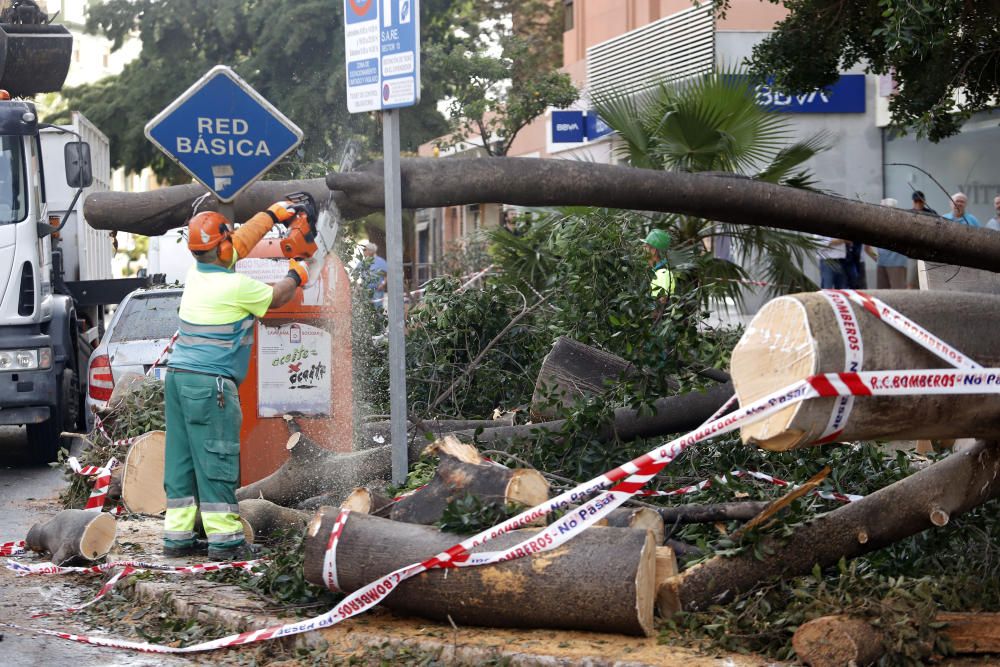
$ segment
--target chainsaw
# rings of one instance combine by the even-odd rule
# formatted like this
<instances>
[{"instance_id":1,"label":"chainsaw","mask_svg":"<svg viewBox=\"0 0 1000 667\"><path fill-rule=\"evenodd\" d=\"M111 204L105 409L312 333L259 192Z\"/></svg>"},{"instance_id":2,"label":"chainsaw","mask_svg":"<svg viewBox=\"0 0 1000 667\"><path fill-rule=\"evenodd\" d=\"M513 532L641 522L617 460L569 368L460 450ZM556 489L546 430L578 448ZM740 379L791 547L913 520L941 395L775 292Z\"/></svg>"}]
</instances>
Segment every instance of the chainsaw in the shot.
<instances>
[{"instance_id":1,"label":"chainsaw","mask_svg":"<svg viewBox=\"0 0 1000 667\"><path fill-rule=\"evenodd\" d=\"M341 220L340 212L336 205L331 191L322 209L318 210L314 198L307 192L292 193L286 196L296 213L281 242L282 253L286 258L306 261L310 269L321 269L326 255L334 250ZM357 154L357 148L353 142L349 142L341 159L341 171L350 171Z\"/></svg>"}]
</instances>

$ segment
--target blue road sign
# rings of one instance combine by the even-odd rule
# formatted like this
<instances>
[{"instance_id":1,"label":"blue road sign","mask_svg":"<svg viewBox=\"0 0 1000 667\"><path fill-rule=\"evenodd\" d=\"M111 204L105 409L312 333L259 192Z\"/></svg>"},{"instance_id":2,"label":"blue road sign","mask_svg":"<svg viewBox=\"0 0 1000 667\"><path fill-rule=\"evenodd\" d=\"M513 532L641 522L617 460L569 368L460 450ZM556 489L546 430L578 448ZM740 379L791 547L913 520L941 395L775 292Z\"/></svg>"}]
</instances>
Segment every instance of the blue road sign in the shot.
<instances>
[{"instance_id":1,"label":"blue road sign","mask_svg":"<svg viewBox=\"0 0 1000 667\"><path fill-rule=\"evenodd\" d=\"M216 66L149 122L144 129L146 137L211 191L221 202L230 202L244 189L255 181L301 142L302 131L228 67Z\"/></svg>"},{"instance_id":2,"label":"blue road sign","mask_svg":"<svg viewBox=\"0 0 1000 667\"><path fill-rule=\"evenodd\" d=\"M344 0L345 18L345 51L347 75L347 102L349 111L354 113L411 106L420 102L419 0Z\"/></svg>"}]
</instances>

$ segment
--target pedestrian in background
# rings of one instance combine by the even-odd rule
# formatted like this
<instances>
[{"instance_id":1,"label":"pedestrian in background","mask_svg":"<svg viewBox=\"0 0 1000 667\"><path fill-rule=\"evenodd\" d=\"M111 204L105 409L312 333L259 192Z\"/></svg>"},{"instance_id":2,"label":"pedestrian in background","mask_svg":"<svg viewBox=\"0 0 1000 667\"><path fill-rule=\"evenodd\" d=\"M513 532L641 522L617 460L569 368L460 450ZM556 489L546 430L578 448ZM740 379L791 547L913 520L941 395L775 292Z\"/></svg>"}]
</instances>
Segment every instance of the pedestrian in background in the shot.
<instances>
[{"instance_id":1,"label":"pedestrian in background","mask_svg":"<svg viewBox=\"0 0 1000 667\"><path fill-rule=\"evenodd\" d=\"M943 216L944 219L955 221L973 227L981 227L980 223L976 217L970 213L966 213L967 197L963 192L958 192L951 196L951 212Z\"/></svg>"},{"instance_id":2,"label":"pedestrian in background","mask_svg":"<svg viewBox=\"0 0 1000 667\"><path fill-rule=\"evenodd\" d=\"M372 303L378 308L383 308L387 279L387 274L388 266L386 260L377 254L378 246L372 242L367 242L363 251L367 267L368 278L366 283L368 288L372 290Z\"/></svg>"},{"instance_id":3,"label":"pedestrian in background","mask_svg":"<svg viewBox=\"0 0 1000 667\"><path fill-rule=\"evenodd\" d=\"M986 228L998 231L1000 231L1000 215L1000 196L995 196L994 201L995 215L986 223Z\"/></svg>"},{"instance_id":4,"label":"pedestrian in background","mask_svg":"<svg viewBox=\"0 0 1000 667\"><path fill-rule=\"evenodd\" d=\"M909 258L897 252L888 249L878 248L877 253L876 285L877 289L907 289L907 267L909 263ZM893 198L886 198L881 201L881 205L894 208L898 206L898 201ZM914 202L916 202L916 196L919 192L914 192Z\"/></svg>"},{"instance_id":5,"label":"pedestrian in background","mask_svg":"<svg viewBox=\"0 0 1000 667\"><path fill-rule=\"evenodd\" d=\"M817 251L817 258L819 266L822 289L847 289L847 275L844 262L847 257L847 242L842 239L835 239L823 236L815 236L820 246Z\"/></svg>"},{"instance_id":6,"label":"pedestrian in background","mask_svg":"<svg viewBox=\"0 0 1000 667\"><path fill-rule=\"evenodd\" d=\"M937 212L932 208L926 204L926 199L924 193L919 190L914 190L911 196L912 200L912 204L911 211L915 213L937 216ZM917 259L909 258L907 266L907 287L910 289L919 289L917 267Z\"/></svg>"}]
</instances>

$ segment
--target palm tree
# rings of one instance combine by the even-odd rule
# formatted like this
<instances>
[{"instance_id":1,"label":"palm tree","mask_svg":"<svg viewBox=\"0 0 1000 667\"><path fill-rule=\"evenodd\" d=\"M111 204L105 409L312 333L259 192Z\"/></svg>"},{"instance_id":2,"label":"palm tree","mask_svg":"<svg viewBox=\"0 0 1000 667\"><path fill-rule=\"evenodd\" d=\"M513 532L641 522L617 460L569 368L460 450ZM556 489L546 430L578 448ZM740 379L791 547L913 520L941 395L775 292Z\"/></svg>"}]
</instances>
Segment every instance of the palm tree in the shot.
<instances>
[{"instance_id":1,"label":"palm tree","mask_svg":"<svg viewBox=\"0 0 1000 667\"><path fill-rule=\"evenodd\" d=\"M596 112L620 137L619 157L634 167L693 172L715 172L802 188L813 188L816 182L804 163L828 147L822 134L796 141L786 116L763 109L754 100L749 78L741 71L715 73L687 80L665 83L640 92L605 90L591 94ZM816 245L813 239L796 233L763 227L730 225L685 215L656 215L652 225L666 229L673 235L677 266L697 259L697 271L691 277L703 287L708 283L717 288L704 291L715 299L730 298L740 302L742 295L741 284L752 277L765 283L769 295L816 288L804 274L801 267ZM730 237L735 263L711 257L708 247L723 237ZM753 276L745 267L754 266Z\"/></svg>"}]
</instances>

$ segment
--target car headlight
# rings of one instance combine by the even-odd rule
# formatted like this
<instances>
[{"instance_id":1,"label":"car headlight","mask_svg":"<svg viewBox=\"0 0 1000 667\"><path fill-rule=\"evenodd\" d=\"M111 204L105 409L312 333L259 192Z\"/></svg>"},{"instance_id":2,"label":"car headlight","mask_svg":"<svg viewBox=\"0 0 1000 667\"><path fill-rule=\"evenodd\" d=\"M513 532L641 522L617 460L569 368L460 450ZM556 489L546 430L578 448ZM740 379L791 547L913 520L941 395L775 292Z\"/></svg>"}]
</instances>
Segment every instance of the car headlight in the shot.
<instances>
[{"instance_id":1,"label":"car headlight","mask_svg":"<svg viewBox=\"0 0 1000 667\"><path fill-rule=\"evenodd\" d=\"M44 348L7 350L0 350L0 371L37 370L51 368L52 360L52 348Z\"/></svg>"}]
</instances>

